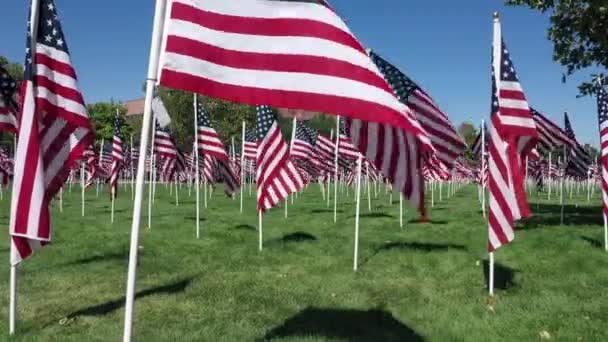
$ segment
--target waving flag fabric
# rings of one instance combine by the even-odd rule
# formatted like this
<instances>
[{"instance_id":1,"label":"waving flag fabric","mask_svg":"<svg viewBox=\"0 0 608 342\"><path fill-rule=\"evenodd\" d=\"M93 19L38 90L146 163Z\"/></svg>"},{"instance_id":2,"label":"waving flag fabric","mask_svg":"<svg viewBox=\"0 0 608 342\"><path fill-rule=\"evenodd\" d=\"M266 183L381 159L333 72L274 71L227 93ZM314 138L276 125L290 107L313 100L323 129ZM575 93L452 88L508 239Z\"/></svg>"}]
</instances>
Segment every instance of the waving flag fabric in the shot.
<instances>
[{"instance_id":1,"label":"waving flag fabric","mask_svg":"<svg viewBox=\"0 0 608 342\"><path fill-rule=\"evenodd\" d=\"M531 110L537 129L539 136L539 145L548 151L551 151L564 146L571 147L576 143L569 137L567 133L545 116L531 107Z\"/></svg>"},{"instance_id":2,"label":"waving flag fabric","mask_svg":"<svg viewBox=\"0 0 608 342\"><path fill-rule=\"evenodd\" d=\"M93 130L87 114L84 100L77 84L75 71L72 67L67 45L53 0L39 0L37 8L30 8L31 15L28 21L28 29L24 80L22 86L22 104L18 134L19 140L15 157L15 168L22 171L15 173L11 203L10 233L12 237L14 252L11 257L11 263L16 264L28 257L32 251L51 241L51 228L48 204L63 185L76 161L80 159L83 152L93 141ZM37 28L34 37L33 22Z\"/></svg>"},{"instance_id":3,"label":"waving flag fabric","mask_svg":"<svg viewBox=\"0 0 608 342\"><path fill-rule=\"evenodd\" d=\"M112 163L110 176L111 192L112 197L115 198L117 194L118 189L118 185L119 173L125 160L123 152L122 141L120 130L120 117L118 112L116 112L114 123L114 131L112 143Z\"/></svg>"},{"instance_id":4,"label":"waving flag fabric","mask_svg":"<svg viewBox=\"0 0 608 342\"><path fill-rule=\"evenodd\" d=\"M0 131L4 131L17 132L17 120L16 116L18 111L18 103L16 99L17 97L16 91L17 85L14 79L9 74L5 68L0 65Z\"/></svg>"},{"instance_id":5,"label":"waving flag fabric","mask_svg":"<svg viewBox=\"0 0 608 342\"><path fill-rule=\"evenodd\" d=\"M567 175L579 178L585 178L587 174L587 171L592 162L592 158L585 150L577 141L573 130L568 117L567 113L564 113L565 129L566 133L573 143L573 145L568 150L566 172Z\"/></svg>"},{"instance_id":6,"label":"waving flag fabric","mask_svg":"<svg viewBox=\"0 0 608 342\"><path fill-rule=\"evenodd\" d=\"M500 27L500 23L495 18L492 75L492 111L489 150L489 186L490 190L489 209L489 231L488 250L492 251L514 240L514 230L515 220L530 216L529 210L524 187L524 170L523 159L535 145L538 137L535 124L523 90L518 79L506 45L502 39Z\"/></svg>"},{"instance_id":7,"label":"waving flag fabric","mask_svg":"<svg viewBox=\"0 0 608 342\"><path fill-rule=\"evenodd\" d=\"M305 184L297 168L289 158L289 149L283 138L274 114L269 107L264 105L256 107L257 113L257 130L258 145L256 163L257 192L258 210L264 212L273 207L291 193L301 190Z\"/></svg>"},{"instance_id":8,"label":"waving flag fabric","mask_svg":"<svg viewBox=\"0 0 608 342\"><path fill-rule=\"evenodd\" d=\"M600 83L598 88L597 97L597 105L599 125L601 149L601 174L602 194L604 213L604 215L608 215L608 94Z\"/></svg>"}]
</instances>

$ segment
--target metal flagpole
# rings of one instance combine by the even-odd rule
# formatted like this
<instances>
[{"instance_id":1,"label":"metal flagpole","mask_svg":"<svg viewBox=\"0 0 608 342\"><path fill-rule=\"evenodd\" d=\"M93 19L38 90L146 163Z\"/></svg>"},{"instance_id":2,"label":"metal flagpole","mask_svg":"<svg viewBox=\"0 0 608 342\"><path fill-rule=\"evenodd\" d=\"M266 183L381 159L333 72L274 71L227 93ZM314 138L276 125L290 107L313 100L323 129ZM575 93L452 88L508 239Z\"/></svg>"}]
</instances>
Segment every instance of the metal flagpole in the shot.
<instances>
[{"instance_id":1,"label":"metal flagpole","mask_svg":"<svg viewBox=\"0 0 608 342\"><path fill-rule=\"evenodd\" d=\"M327 174L327 206L329 209L330 203L330 196L331 178L332 180L331 174ZM332 127L330 134L330 140L334 139L333 138L333 129Z\"/></svg>"},{"instance_id":2,"label":"metal flagpole","mask_svg":"<svg viewBox=\"0 0 608 342\"><path fill-rule=\"evenodd\" d=\"M489 282L488 286L489 290L489 295L492 296L494 295L494 252L489 252L489 276L488 278Z\"/></svg>"},{"instance_id":3,"label":"metal flagpole","mask_svg":"<svg viewBox=\"0 0 608 342\"><path fill-rule=\"evenodd\" d=\"M245 154L244 150L245 140L245 136L246 124L244 120L242 123L242 140L241 145L242 143L241 150L241 178L240 199L240 213L244 212L243 211L243 198L245 174L245 162L244 156Z\"/></svg>"},{"instance_id":4,"label":"metal flagpole","mask_svg":"<svg viewBox=\"0 0 608 342\"><path fill-rule=\"evenodd\" d=\"M485 219L486 215L485 194L485 174L484 170L486 167L486 162L485 153L486 155L485 146L485 123L483 119L481 121L481 184L482 210L482 214Z\"/></svg>"},{"instance_id":5,"label":"metal flagpole","mask_svg":"<svg viewBox=\"0 0 608 342\"><path fill-rule=\"evenodd\" d=\"M140 144L140 152L138 163L134 205L132 219L132 224L130 246L125 309L125 314L123 338L123 342L131 342L135 294L137 259L138 255L139 229L143 196L144 171L146 151L150 129L151 119L151 105L157 73L161 39L164 20L166 0L157 0L155 9L154 22L150 53L150 58L146 83L146 93Z\"/></svg>"},{"instance_id":6,"label":"metal flagpole","mask_svg":"<svg viewBox=\"0 0 608 342\"><path fill-rule=\"evenodd\" d=\"M111 223L115 222L114 221L114 215L115 197L114 188L111 184ZM118 188L118 185L117 186Z\"/></svg>"},{"instance_id":7,"label":"metal flagpole","mask_svg":"<svg viewBox=\"0 0 608 342\"><path fill-rule=\"evenodd\" d=\"M340 119L340 115L336 116L336 128L335 151L334 161L335 163L334 178L334 223L338 222L337 221L337 207L338 181L338 159L340 128L339 130Z\"/></svg>"},{"instance_id":8,"label":"metal flagpole","mask_svg":"<svg viewBox=\"0 0 608 342\"><path fill-rule=\"evenodd\" d=\"M604 239L605 251L607 251L608 253L608 219L606 214L603 215L604 221Z\"/></svg>"},{"instance_id":9,"label":"metal flagpole","mask_svg":"<svg viewBox=\"0 0 608 342\"><path fill-rule=\"evenodd\" d=\"M198 134L197 109L198 105L198 101L197 94L194 94L193 104L194 122L194 151L195 161L194 170L195 176L196 198L196 238L199 239L200 237L200 187L199 164L199 157Z\"/></svg>"},{"instance_id":10,"label":"metal flagpole","mask_svg":"<svg viewBox=\"0 0 608 342\"><path fill-rule=\"evenodd\" d=\"M549 202L551 198L551 194L552 186L551 188L552 182L551 172L552 166L552 152L549 152L549 162L548 177L549 181L548 182L548 198Z\"/></svg>"},{"instance_id":11,"label":"metal flagpole","mask_svg":"<svg viewBox=\"0 0 608 342\"><path fill-rule=\"evenodd\" d=\"M370 179L369 166L369 162L366 162L366 181L368 200L368 211L371 212L371 198Z\"/></svg>"},{"instance_id":12,"label":"metal flagpole","mask_svg":"<svg viewBox=\"0 0 608 342\"><path fill-rule=\"evenodd\" d=\"M98 168L101 169L102 165L103 150L104 142L104 138L102 138L100 146L99 157L98 164ZM100 182L99 178L97 178L96 187L96 197L100 196L99 195Z\"/></svg>"},{"instance_id":13,"label":"metal flagpole","mask_svg":"<svg viewBox=\"0 0 608 342\"><path fill-rule=\"evenodd\" d=\"M84 217L85 215L85 164L84 160L81 164L81 216Z\"/></svg>"},{"instance_id":14,"label":"metal flagpole","mask_svg":"<svg viewBox=\"0 0 608 342\"><path fill-rule=\"evenodd\" d=\"M289 148L289 155L291 158L296 132L297 124L297 120L295 114L292 121L292 127L291 138ZM284 217L287 218L288 214L288 205L289 195L285 198L285 202L284 204L285 208ZM295 194L291 194L292 200L294 195Z\"/></svg>"},{"instance_id":15,"label":"metal flagpole","mask_svg":"<svg viewBox=\"0 0 608 342\"><path fill-rule=\"evenodd\" d=\"M360 208L361 186L362 159L362 154L360 154L357 163L357 174L356 189L357 187L356 194L356 204L355 225L354 248L353 266L353 270L357 272L358 260L358 253L359 231L359 224Z\"/></svg>"},{"instance_id":16,"label":"metal flagpole","mask_svg":"<svg viewBox=\"0 0 608 342\"><path fill-rule=\"evenodd\" d=\"M403 226L403 196L401 192L399 192L399 197L400 215L399 213L400 219L400 227L402 230Z\"/></svg>"},{"instance_id":17,"label":"metal flagpole","mask_svg":"<svg viewBox=\"0 0 608 342\"><path fill-rule=\"evenodd\" d=\"M148 229L151 229L152 207L154 194L153 184L155 181L155 162L154 155L155 133L155 128L156 122L153 112L152 114L152 129L150 150L149 169L149 180L148 203ZM145 156L145 151L140 150L140 154L143 152Z\"/></svg>"},{"instance_id":18,"label":"metal flagpole","mask_svg":"<svg viewBox=\"0 0 608 342\"><path fill-rule=\"evenodd\" d=\"M175 173L174 178L175 188L176 206L179 206L179 202L178 185L178 175L179 174Z\"/></svg>"},{"instance_id":19,"label":"metal flagpole","mask_svg":"<svg viewBox=\"0 0 608 342\"><path fill-rule=\"evenodd\" d=\"M262 217L262 211L260 210L258 210L258 226L259 240L258 247L259 251L262 251L263 247L263 236Z\"/></svg>"},{"instance_id":20,"label":"metal flagpole","mask_svg":"<svg viewBox=\"0 0 608 342\"><path fill-rule=\"evenodd\" d=\"M564 152L563 159L563 170L561 174L560 185L560 207L561 205L560 214L560 225L563 225L564 219L564 180L566 172L566 148L564 145L563 152Z\"/></svg>"},{"instance_id":21,"label":"metal flagpole","mask_svg":"<svg viewBox=\"0 0 608 342\"><path fill-rule=\"evenodd\" d=\"M133 159L132 155L133 153L133 134L130 135L130 140L131 152L129 156L130 160L131 178L131 187L132 201L134 198L134 178Z\"/></svg>"}]
</instances>

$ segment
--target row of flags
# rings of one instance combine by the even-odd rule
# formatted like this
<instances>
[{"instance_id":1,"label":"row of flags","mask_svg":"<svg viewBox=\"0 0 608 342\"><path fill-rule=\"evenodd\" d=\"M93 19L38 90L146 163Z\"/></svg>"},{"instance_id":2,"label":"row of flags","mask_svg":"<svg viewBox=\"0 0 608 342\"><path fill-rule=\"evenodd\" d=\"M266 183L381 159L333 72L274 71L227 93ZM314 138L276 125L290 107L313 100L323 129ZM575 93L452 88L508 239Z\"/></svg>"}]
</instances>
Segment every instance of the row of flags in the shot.
<instances>
[{"instance_id":1,"label":"row of flags","mask_svg":"<svg viewBox=\"0 0 608 342\"><path fill-rule=\"evenodd\" d=\"M197 125L196 142L203 159L195 166L194 156L183 155L164 125L155 127L153 148L159 159L164 178L178 177L188 170L198 171L201 166L207 179L224 183L229 194L239 191L241 169L255 167L259 212L268 210L316 176L329 177L338 163L347 179L355 159L362 158L374 174L400 192L424 213L424 179L447 179L451 177L486 178L490 191L489 237L488 248L492 251L513 240L515 221L530 215L524 190L525 159L537 154L535 148L566 148L569 172L584 174L591 160L577 142L568 121L564 131L529 106L502 36L499 20L495 19L492 64L491 122L487 129L487 147L478 142L473 145L474 154L488 162L476 173L462 162L465 145L447 116L427 92L399 69L374 51L365 48L326 2L251 1L235 7L231 2L171 0L163 26L158 85L257 106L256 132L245 130L240 161L234 149L231 156L217 134L203 105L196 106ZM94 135L53 0L39 0L37 8L32 8L28 28L27 48L21 105L17 107L16 86L5 70L0 70L0 130L17 130L20 138L15 155L15 169L24 171L15 174L10 228L14 249L12 263L16 264L52 238L48 205L79 160L84 161L88 185L108 162L106 154L96 156L93 144ZM340 125L334 137L328 137L302 123L297 125L291 148L283 139L272 107L276 109L288 108L339 115ZM121 168L133 164L120 134L120 121L117 113L111 147L109 177L114 197ZM602 133L605 125L605 96L597 95ZM15 118L19 109L19 128ZM605 146L602 134L602 156Z\"/></svg>"}]
</instances>

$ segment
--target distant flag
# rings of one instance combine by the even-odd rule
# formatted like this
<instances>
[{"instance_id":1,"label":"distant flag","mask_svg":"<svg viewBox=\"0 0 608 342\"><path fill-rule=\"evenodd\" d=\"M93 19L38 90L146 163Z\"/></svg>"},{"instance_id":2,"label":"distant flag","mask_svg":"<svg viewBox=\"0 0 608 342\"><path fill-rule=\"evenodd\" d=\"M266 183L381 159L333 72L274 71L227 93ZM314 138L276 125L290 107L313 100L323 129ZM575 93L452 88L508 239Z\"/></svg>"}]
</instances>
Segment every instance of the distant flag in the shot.
<instances>
[{"instance_id":1,"label":"distant flag","mask_svg":"<svg viewBox=\"0 0 608 342\"><path fill-rule=\"evenodd\" d=\"M547 151L551 151L564 146L571 147L576 143L568 136L568 134L557 125L541 113L532 108L531 110L537 129L539 136L539 145Z\"/></svg>"},{"instance_id":2,"label":"distant flag","mask_svg":"<svg viewBox=\"0 0 608 342\"><path fill-rule=\"evenodd\" d=\"M244 150L244 158L246 159L255 161L257 154L257 142L255 134L250 130L246 129L245 133Z\"/></svg>"},{"instance_id":3,"label":"distant flag","mask_svg":"<svg viewBox=\"0 0 608 342\"><path fill-rule=\"evenodd\" d=\"M524 185L524 158L535 145L538 137L535 124L523 90L518 79L507 49L500 32L500 23L495 18L494 31L492 77L492 112L490 133L489 158L489 186L490 190L489 213L489 233L488 250L491 252L513 240L515 221L530 216Z\"/></svg>"},{"instance_id":4,"label":"distant flag","mask_svg":"<svg viewBox=\"0 0 608 342\"><path fill-rule=\"evenodd\" d=\"M28 31L24 79L21 92L23 101L18 134L19 138L15 159L15 168L21 170L14 177L11 207L10 231L14 249L11 258L12 264L16 264L31 255L32 251L51 241L51 232L49 203L63 185L71 170L86 148L92 143L94 136L82 95L77 85L76 74L72 66L64 35L53 0L39 0L37 8L30 9L32 20L28 21ZM34 31L36 36L32 37Z\"/></svg>"},{"instance_id":5,"label":"distant flag","mask_svg":"<svg viewBox=\"0 0 608 342\"><path fill-rule=\"evenodd\" d=\"M487 154L489 142L489 138L487 132L488 132L487 125L486 127L485 123L483 127L480 126L480 129L472 145L471 146L471 151L475 160L481 160L482 148L482 129L485 130L485 146L483 149L486 153Z\"/></svg>"},{"instance_id":6,"label":"distant flag","mask_svg":"<svg viewBox=\"0 0 608 342\"><path fill-rule=\"evenodd\" d=\"M265 106L257 106L257 128L258 148L256 162L257 186L258 210L264 212L271 208L284 199L291 193L301 190L305 184L297 168L289 158L289 149L283 138L274 114L269 107Z\"/></svg>"},{"instance_id":7,"label":"distant flag","mask_svg":"<svg viewBox=\"0 0 608 342\"><path fill-rule=\"evenodd\" d=\"M340 133L339 131L338 155L343 158L348 159L355 160L359 158L360 153L358 149L351 143L349 138L347 135L345 127L344 120L340 120L340 127L339 125Z\"/></svg>"},{"instance_id":8,"label":"distant flag","mask_svg":"<svg viewBox=\"0 0 608 342\"><path fill-rule=\"evenodd\" d=\"M83 157L85 165L86 174L85 187L89 187L92 185L97 174L97 165L98 163L96 154L93 143L83 151Z\"/></svg>"},{"instance_id":9,"label":"distant flag","mask_svg":"<svg viewBox=\"0 0 608 342\"><path fill-rule=\"evenodd\" d=\"M408 106L422 127L426 132L436 150L437 157L448 169L452 168L455 162L463 153L466 146L448 117L438 106L430 96L418 85L396 67L385 60L373 51L370 51L369 55L391 87L399 100Z\"/></svg>"},{"instance_id":10,"label":"distant flag","mask_svg":"<svg viewBox=\"0 0 608 342\"><path fill-rule=\"evenodd\" d=\"M295 160L309 160L314 157L313 150L314 146L314 142L308 131L305 127L305 123L301 123L296 126L296 131L294 140L292 143L291 158Z\"/></svg>"},{"instance_id":11,"label":"distant flag","mask_svg":"<svg viewBox=\"0 0 608 342\"><path fill-rule=\"evenodd\" d=\"M608 95L602 85L600 84L598 88L597 99L597 106L599 123L601 150L601 179L602 187L604 215L608 216Z\"/></svg>"},{"instance_id":12,"label":"distant flag","mask_svg":"<svg viewBox=\"0 0 608 342\"><path fill-rule=\"evenodd\" d=\"M564 113L565 131L569 138L573 141L574 145L568 149L569 151L568 155L566 156L567 160L566 173L568 175L580 178L585 178L587 174L587 171L592 162L592 158L585 150L577 141L573 130L568 117L567 113Z\"/></svg>"},{"instance_id":13,"label":"distant flag","mask_svg":"<svg viewBox=\"0 0 608 342\"><path fill-rule=\"evenodd\" d=\"M211 122L209 116L202 103L197 102L197 133L198 145L203 154L206 168L208 158L213 159L212 165L217 169L218 181L224 182L225 192L230 196L239 190L240 186L238 177L234 173L230 165L230 158L225 148Z\"/></svg>"},{"instance_id":14,"label":"distant flag","mask_svg":"<svg viewBox=\"0 0 608 342\"><path fill-rule=\"evenodd\" d=\"M17 118L16 118L19 107L17 100L17 93L16 91L17 85L14 79L9 74L5 68L0 65L0 131L4 131L17 132Z\"/></svg>"},{"instance_id":15,"label":"distant flag","mask_svg":"<svg viewBox=\"0 0 608 342\"><path fill-rule=\"evenodd\" d=\"M122 144L122 140L120 130L120 118L118 110L115 115L114 126L114 130L112 144L112 163L110 175L111 195L114 199L117 195L118 187L118 183L119 173L125 161Z\"/></svg>"}]
</instances>

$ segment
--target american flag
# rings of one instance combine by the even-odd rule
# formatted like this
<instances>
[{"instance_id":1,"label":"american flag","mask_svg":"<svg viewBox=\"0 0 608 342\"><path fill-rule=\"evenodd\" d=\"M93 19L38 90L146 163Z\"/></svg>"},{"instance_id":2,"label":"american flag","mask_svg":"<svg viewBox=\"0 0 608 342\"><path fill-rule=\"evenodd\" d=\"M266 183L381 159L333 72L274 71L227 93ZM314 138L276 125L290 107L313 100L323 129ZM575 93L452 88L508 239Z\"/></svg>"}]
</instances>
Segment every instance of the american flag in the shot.
<instances>
[{"instance_id":1,"label":"american flag","mask_svg":"<svg viewBox=\"0 0 608 342\"><path fill-rule=\"evenodd\" d=\"M274 114L268 106L264 105L256 107L257 115L257 127L258 149L256 161L256 167L258 210L264 212L273 207L291 193L302 190L304 183L299 171L289 158L289 149L283 138Z\"/></svg>"},{"instance_id":2,"label":"american flag","mask_svg":"<svg viewBox=\"0 0 608 342\"><path fill-rule=\"evenodd\" d=\"M566 145L569 147L574 146L575 142L557 125L541 113L532 108L531 110L537 129L539 137L539 145L547 151L551 151Z\"/></svg>"},{"instance_id":3,"label":"american flag","mask_svg":"<svg viewBox=\"0 0 608 342\"><path fill-rule=\"evenodd\" d=\"M256 160L257 152L257 143L255 134L250 130L246 128L245 133L245 140L243 144L244 146L244 157L245 159L254 161Z\"/></svg>"},{"instance_id":4,"label":"american flag","mask_svg":"<svg viewBox=\"0 0 608 342\"><path fill-rule=\"evenodd\" d=\"M494 24L494 37L492 75L492 112L490 133L489 158L489 189L490 187L488 248L490 252L512 241L514 237L514 225L516 220L530 216L524 185L524 172L523 159L535 145L538 136L533 118L524 93L517 76L508 51L501 35L499 22L496 17Z\"/></svg>"},{"instance_id":5,"label":"american flag","mask_svg":"<svg viewBox=\"0 0 608 342\"><path fill-rule=\"evenodd\" d=\"M301 125L309 137L312 145L312 155L309 159L318 170L325 174L334 172L334 144L330 138L321 133L317 130L302 123Z\"/></svg>"},{"instance_id":6,"label":"american flag","mask_svg":"<svg viewBox=\"0 0 608 342\"><path fill-rule=\"evenodd\" d=\"M351 143L349 138L347 135L345 127L344 120L340 120L339 131L339 136L338 155L343 158L353 160L357 160L361 154L357 148Z\"/></svg>"},{"instance_id":7,"label":"american flag","mask_svg":"<svg viewBox=\"0 0 608 342\"><path fill-rule=\"evenodd\" d=\"M426 136L417 121L408 115L406 106L399 102L357 39L338 15L323 1L295 1L285 0L269 1L247 0L236 3L231 1L173 0L168 7L163 34L164 43L160 58L160 85L253 105L264 103L277 108L287 108L326 113L337 113L354 119L372 121L398 127L421 137Z\"/></svg>"},{"instance_id":8,"label":"american flag","mask_svg":"<svg viewBox=\"0 0 608 342\"><path fill-rule=\"evenodd\" d=\"M472 145L471 146L471 151L474 159L477 160L481 160L482 148L482 132L484 132L485 136L484 138L485 142L485 146L483 149L487 155L489 139L487 125L484 124L483 127L481 125L479 131Z\"/></svg>"},{"instance_id":9,"label":"american flag","mask_svg":"<svg viewBox=\"0 0 608 342\"><path fill-rule=\"evenodd\" d=\"M567 113L564 113L565 129L566 133L573 143L573 146L569 148L569 155L567 156L567 160L566 173L567 175L579 178L585 178L587 174L587 171L592 162L592 158L585 150L577 141L573 130L568 117Z\"/></svg>"},{"instance_id":10,"label":"american flag","mask_svg":"<svg viewBox=\"0 0 608 342\"><path fill-rule=\"evenodd\" d=\"M398 99L409 107L422 127L426 132L435 148L438 159L450 169L454 166L455 160L463 154L466 145L463 141L445 113L440 109L429 95L419 86L397 68L372 51L370 51L370 56L392 88Z\"/></svg>"},{"instance_id":11,"label":"american flag","mask_svg":"<svg viewBox=\"0 0 608 342\"><path fill-rule=\"evenodd\" d=\"M608 215L608 95L602 85L600 84L598 88L597 99L597 105L599 125L601 149L601 172L602 194L604 211L604 215Z\"/></svg>"},{"instance_id":12,"label":"american flag","mask_svg":"<svg viewBox=\"0 0 608 342\"><path fill-rule=\"evenodd\" d=\"M85 163L86 177L85 183L85 187L90 187L93 183L94 179L97 175L97 166L98 162L96 153L94 149L94 144L90 144L83 152L83 158Z\"/></svg>"},{"instance_id":13,"label":"american flag","mask_svg":"<svg viewBox=\"0 0 608 342\"><path fill-rule=\"evenodd\" d=\"M295 160L302 160L307 161L314 157L313 152L314 142L308 131L303 123L301 123L296 126L295 140L292 143L291 158Z\"/></svg>"},{"instance_id":14,"label":"american flag","mask_svg":"<svg viewBox=\"0 0 608 342\"><path fill-rule=\"evenodd\" d=\"M123 152L122 141L120 130L120 116L118 110L115 115L113 136L112 145L112 163L110 175L111 195L114 199L116 197L118 189L118 185L119 173L125 160Z\"/></svg>"},{"instance_id":15,"label":"american flag","mask_svg":"<svg viewBox=\"0 0 608 342\"><path fill-rule=\"evenodd\" d=\"M75 70L72 68L67 46L53 0L39 0L37 8L30 8L31 15L28 25L24 79L21 92L23 97L18 135L19 139L15 159L15 168L21 170L14 177L11 207L10 234L12 235L13 251L10 261L15 264L28 257L32 251L51 241L51 230L49 210L49 203L63 185L73 167L88 145L92 143L94 135L87 113L84 100L77 85Z\"/></svg>"},{"instance_id":16,"label":"american flag","mask_svg":"<svg viewBox=\"0 0 608 342\"><path fill-rule=\"evenodd\" d=\"M17 132L17 122L16 115L18 111L18 103L16 100L17 95L16 92L17 85L14 79L9 74L5 68L0 65L0 131L4 131Z\"/></svg>"},{"instance_id":17,"label":"american flag","mask_svg":"<svg viewBox=\"0 0 608 342\"><path fill-rule=\"evenodd\" d=\"M240 185L238 177L233 172L230 166L230 159L224 145L221 141L210 120L209 115L202 103L197 102L197 133L198 145L204 157L205 162L204 167L207 168L207 159L211 160L209 167L211 168L207 173L212 174L213 167L217 169L218 181L223 181L225 188L225 192L230 196L239 190Z\"/></svg>"}]
</instances>

